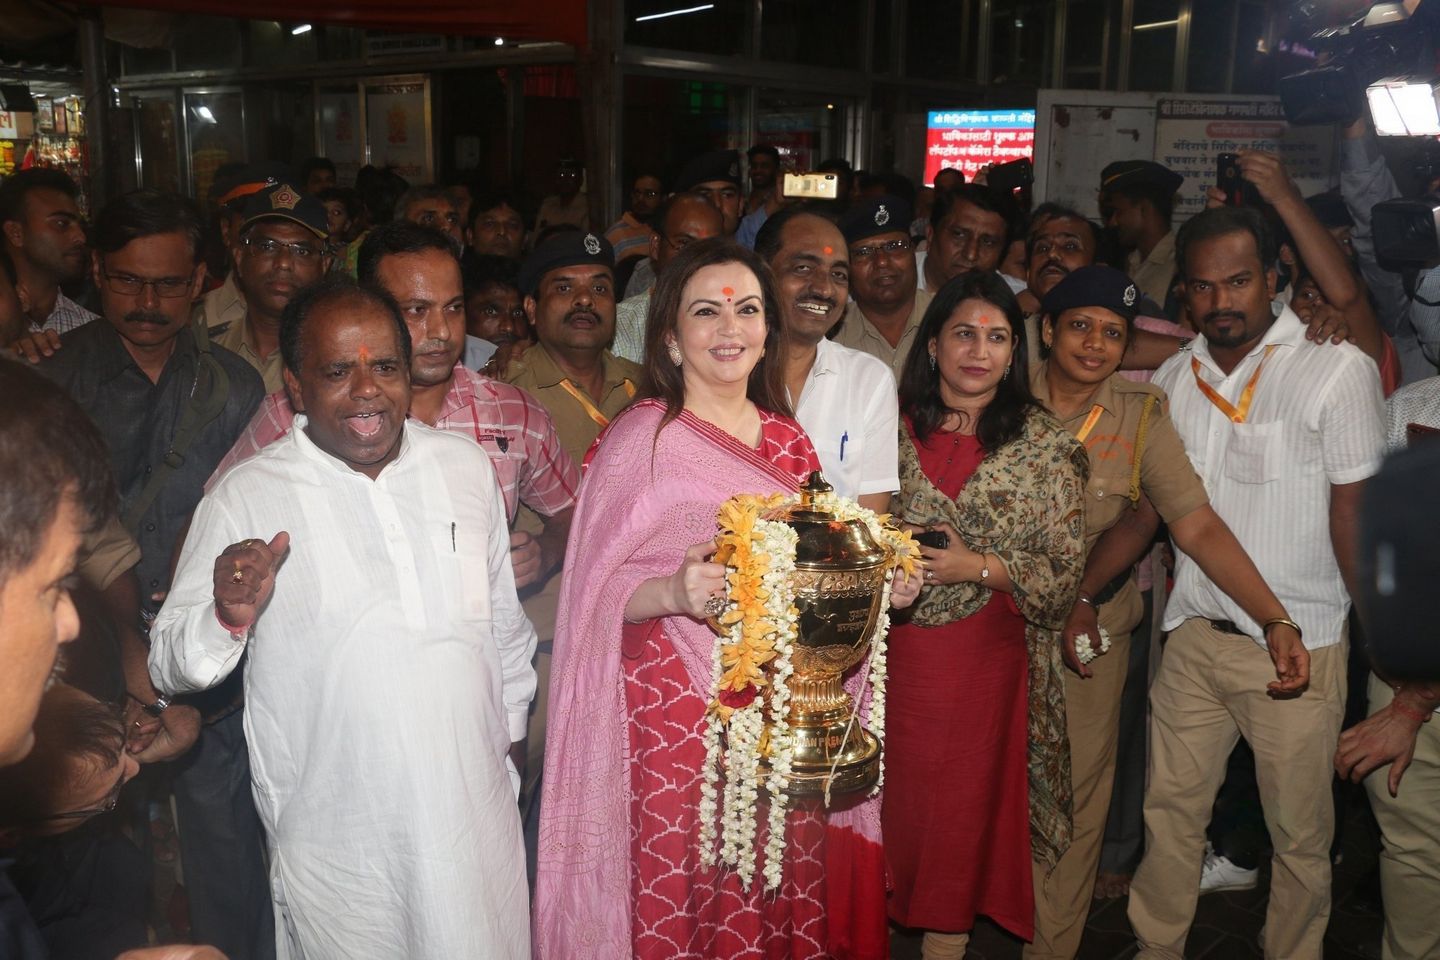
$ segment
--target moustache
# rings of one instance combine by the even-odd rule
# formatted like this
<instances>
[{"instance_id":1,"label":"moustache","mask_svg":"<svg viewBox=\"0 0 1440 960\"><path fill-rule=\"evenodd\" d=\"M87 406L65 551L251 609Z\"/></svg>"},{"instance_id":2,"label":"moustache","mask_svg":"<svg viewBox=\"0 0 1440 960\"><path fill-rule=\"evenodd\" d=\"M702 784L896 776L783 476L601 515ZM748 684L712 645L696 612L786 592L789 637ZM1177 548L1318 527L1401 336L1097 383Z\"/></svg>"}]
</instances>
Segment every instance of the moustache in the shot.
<instances>
[{"instance_id":1,"label":"moustache","mask_svg":"<svg viewBox=\"0 0 1440 960\"><path fill-rule=\"evenodd\" d=\"M585 317L598 324L600 320L599 314L592 310L581 308L576 308L569 311L565 314L564 321L567 323L578 317Z\"/></svg>"},{"instance_id":2,"label":"moustache","mask_svg":"<svg viewBox=\"0 0 1440 960\"><path fill-rule=\"evenodd\" d=\"M157 310L136 309L124 315L123 320L127 323L143 323L162 326L168 326L171 322L170 318Z\"/></svg>"},{"instance_id":3,"label":"moustache","mask_svg":"<svg viewBox=\"0 0 1440 960\"><path fill-rule=\"evenodd\" d=\"M1231 310L1221 310L1208 313L1202 319L1202 324L1211 324L1219 320L1224 319L1237 320L1242 322L1246 320L1246 316L1243 312Z\"/></svg>"}]
</instances>

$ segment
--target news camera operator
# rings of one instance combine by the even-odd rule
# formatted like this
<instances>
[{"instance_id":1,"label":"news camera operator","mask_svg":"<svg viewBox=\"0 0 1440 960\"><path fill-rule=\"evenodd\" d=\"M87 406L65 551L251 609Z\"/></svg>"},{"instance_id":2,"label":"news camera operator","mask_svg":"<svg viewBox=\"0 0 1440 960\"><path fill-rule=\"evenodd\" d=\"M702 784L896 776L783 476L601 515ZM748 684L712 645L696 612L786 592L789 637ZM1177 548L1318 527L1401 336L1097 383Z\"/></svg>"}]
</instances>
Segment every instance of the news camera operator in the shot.
<instances>
[{"instance_id":1,"label":"news camera operator","mask_svg":"<svg viewBox=\"0 0 1440 960\"><path fill-rule=\"evenodd\" d=\"M1407 292L1405 278L1390 265L1383 264L1377 254L1377 239L1385 241L1384 233L1376 235L1373 211L1376 205L1403 195L1386 161L1368 118L1364 116L1343 127L1341 150L1341 192L1354 223L1352 241L1361 272L1369 288L1382 329L1390 336L1400 356L1403 383L1435 375L1440 358L1440 268L1440 258L1426 262L1416 275L1413 292ZM1436 188L1439 176L1426 183L1427 192Z\"/></svg>"}]
</instances>

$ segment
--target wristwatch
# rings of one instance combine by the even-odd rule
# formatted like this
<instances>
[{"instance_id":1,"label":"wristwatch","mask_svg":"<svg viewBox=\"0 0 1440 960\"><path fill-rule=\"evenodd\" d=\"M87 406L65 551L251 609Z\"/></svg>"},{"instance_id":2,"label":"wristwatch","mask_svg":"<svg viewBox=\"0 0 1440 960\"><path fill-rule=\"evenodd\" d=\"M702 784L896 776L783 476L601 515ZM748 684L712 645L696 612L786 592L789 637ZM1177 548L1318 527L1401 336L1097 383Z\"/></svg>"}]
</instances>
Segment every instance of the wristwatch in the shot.
<instances>
[{"instance_id":1,"label":"wristwatch","mask_svg":"<svg viewBox=\"0 0 1440 960\"><path fill-rule=\"evenodd\" d=\"M127 690L126 694L140 706L144 712L151 716L156 718L160 717L163 713L171 704L172 699L160 694L153 703L146 703Z\"/></svg>"}]
</instances>

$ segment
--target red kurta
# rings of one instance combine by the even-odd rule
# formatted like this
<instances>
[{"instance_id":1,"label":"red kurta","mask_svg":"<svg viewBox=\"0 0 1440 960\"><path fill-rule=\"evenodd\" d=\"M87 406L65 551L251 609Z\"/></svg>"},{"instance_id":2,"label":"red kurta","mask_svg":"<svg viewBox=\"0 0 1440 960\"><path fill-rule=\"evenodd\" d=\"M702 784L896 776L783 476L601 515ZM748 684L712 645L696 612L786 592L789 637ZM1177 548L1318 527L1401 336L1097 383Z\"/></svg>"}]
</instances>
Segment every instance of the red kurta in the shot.
<instances>
[{"instance_id":1,"label":"red kurta","mask_svg":"<svg viewBox=\"0 0 1440 960\"><path fill-rule=\"evenodd\" d=\"M892 630L888 652L886 775L882 812L885 852L894 884L889 903L890 916L901 925L944 932L970 931L976 915L982 913L1025 940L1034 933L1027 781L1027 665L1025 625L1010 595L997 592L986 606L972 616L941 627L898 625ZM917 448L921 468L942 493L954 499L984 457L975 437L937 432Z\"/></svg>"}]
</instances>

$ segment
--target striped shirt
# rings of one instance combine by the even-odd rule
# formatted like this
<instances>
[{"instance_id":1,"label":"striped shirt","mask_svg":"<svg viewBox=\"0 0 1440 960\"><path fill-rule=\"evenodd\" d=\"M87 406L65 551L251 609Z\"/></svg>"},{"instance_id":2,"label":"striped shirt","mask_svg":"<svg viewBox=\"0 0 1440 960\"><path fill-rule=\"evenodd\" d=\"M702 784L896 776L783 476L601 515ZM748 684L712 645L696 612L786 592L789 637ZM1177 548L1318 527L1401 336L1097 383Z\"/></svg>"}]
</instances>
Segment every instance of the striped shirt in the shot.
<instances>
[{"instance_id":1,"label":"striped shirt","mask_svg":"<svg viewBox=\"0 0 1440 960\"><path fill-rule=\"evenodd\" d=\"M1291 617L1301 625L1306 648L1317 649L1340 641L1350 602L1332 547L1329 515L1330 487L1364 481L1378 470L1384 451L1384 404L1376 364L1354 345L1313 344L1305 339L1305 324L1287 307L1256 346L1227 376L1217 367L1203 335L1160 367L1152 382L1169 394L1171 417L1220 517L1229 525ZM1229 620L1263 645L1260 626L1199 570L1194 560L1177 550L1175 585L1162 625L1169 631L1189 617ZM1190 358L1200 361L1200 378L1235 406L1260 365L1264 363L1245 422L1234 423L1199 388Z\"/></svg>"},{"instance_id":2,"label":"striped shirt","mask_svg":"<svg viewBox=\"0 0 1440 960\"><path fill-rule=\"evenodd\" d=\"M564 449L548 414L538 401L519 388L489 378L457 365L435 428L473 438L485 451L494 467L511 524L521 502L542 516L552 516L574 506L579 480L578 467ZM224 473L287 434L296 415L285 390L269 394L206 485L207 492Z\"/></svg>"}]
</instances>

